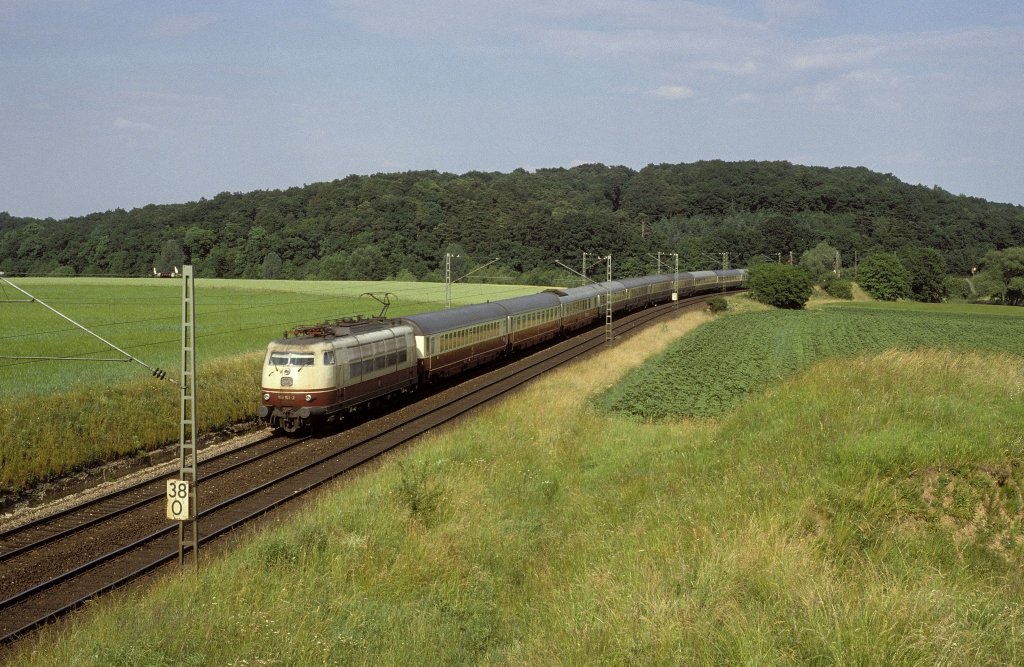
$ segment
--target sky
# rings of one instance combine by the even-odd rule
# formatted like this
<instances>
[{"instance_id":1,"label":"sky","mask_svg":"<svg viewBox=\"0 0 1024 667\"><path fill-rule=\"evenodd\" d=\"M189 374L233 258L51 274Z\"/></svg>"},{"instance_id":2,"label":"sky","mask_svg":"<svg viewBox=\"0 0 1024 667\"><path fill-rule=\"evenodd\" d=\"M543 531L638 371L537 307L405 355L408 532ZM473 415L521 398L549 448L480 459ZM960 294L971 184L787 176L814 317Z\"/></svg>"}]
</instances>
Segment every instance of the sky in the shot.
<instances>
[{"instance_id":1,"label":"sky","mask_svg":"<svg viewBox=\"0 0 1024 667\"><path fill-rule=\"evenodd\" d=\"M562 167L598 162L632 167L703 160L781 160L819 166L863 166L910 182L995 201L1024 204L1024 8L1020 0L770 0L689 2L673 0L223 0L0 0L0 210L18 216L57 218L262 189L279 189L360 174L428 169L457 173Z\"/></svg>"}]
</instances>

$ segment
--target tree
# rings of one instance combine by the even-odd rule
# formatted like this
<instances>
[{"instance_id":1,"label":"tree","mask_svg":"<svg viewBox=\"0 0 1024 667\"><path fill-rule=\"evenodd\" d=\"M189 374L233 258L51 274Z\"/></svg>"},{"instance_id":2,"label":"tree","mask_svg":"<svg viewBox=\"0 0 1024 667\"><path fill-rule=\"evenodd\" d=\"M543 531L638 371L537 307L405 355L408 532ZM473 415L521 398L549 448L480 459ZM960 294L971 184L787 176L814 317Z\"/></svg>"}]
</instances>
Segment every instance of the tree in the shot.
<instances>
[{"instance_id":1,"label":"tree","mask_svg":"<svg viewBox=\"0 0 1024 667\"><path fill-rule=\"evenodd\" d=\"M271 247L270 237L265 228L257 225L250 229L242 249L237 258L236 272L246 278L259 278L260 267Z\"/></svg>"},{"instance_id":2,"label":"tree","mask_svg":"<svg viewBox=\"0 0 1024 667\"><path fill-rule=\"evenodd\" d=\"M198 269L198 273L199 277L210 277L225 278L231 276L231 261L226 250L218 246L214 246L211 250L207 257L196 265Z\"/></svg>"},{"instance_id":3,"label":"tree","mask_svg":"<svg viewBox=\"0 0 1024 667\"><path fill-rule=\"evenodd\" d=\"M791 252L799 254L813 245L815 235L807 226L799 222L778 214L769 214L761 220L760 228L764 243L763 252L770 257L780 253L786 254Z\"/></svg>"},{"instance_id":4,"label":"tree","mask_svg":"<svg viewBox=\"0 0 1024 667\"><path fill-rule=\"evenodd\" d=\"M969 280L970 290L973 296L978 299L991 299L1002 300L1005 290L1005 284L997 271L990 269L984 269L976 274Z\"/></svg>"},{"instance_id":5,"label":"tree","mask_svg":"<svg viewBox=\"0 0 1024 667\"><path fill-rule=\"evenodd\" d=\"M873 297L880 300L891 301L901 298L906 298L910 296L910 275L906 269L895 254L887 253L878 253L870 256L860 264L858 275L860 286Z\"/></svg>"},{"instance_id":6,"label":"tree","mask_svg":"<svg viewBox=\"0 0 1024 667\"><path fill-rule=\"evenodd\" d=\"M1000 251L992 250L987 253L982 263L984 269L983 273L991 277L991 282L997 283L999 287L998 297L1005 303L1012 305L1024 305L1024 247L1011 247Z\"/></svg>"},{"instance_id":7,"label":"tree","mask_svg":"<svg viewBox=\"0 0 1024 667\"><path fill-rule=\"evenodd\" d=\"M941 302L947 295L945 279L947 271L946 261L940 252L932 248L906 248L900 254L901 261L909 273L911 293L916 300L926 302Z\"/></svg>"},{"instance_id":8,"label":"tree","mask_svg":"<svg viewBox=\"0 0 1024 667\"><path fill-rule=\"evenodd\" d=\"M1018 276L1011 279L1008 284L1006 293L1005 302L1010 305L1024 305L1024 276Z\"/></svg>"},{"instance_id":9,"label":"tree","mask_svg":"<svg viewBox=\"0 0 1024 667\"><path fill-rule=\"evenodd\" d=\"M678 252L682 263L695 269L707 253L729 252L733 266L749 265L754 256L797 258L823 241L841 252L847 264L875 249L898 252L909 270L914 268L901 251L907 247L931 247L943 254L949 272L966 275L989 250L1024 246L1024 207L953 195L939 189L910 186L893 177L860 168L803 167L783 162L705 162L651 165L639 171L596 164L504 174L475 172L462 175L416 172L356 176L294 189L219 194L211 200L110 211L61 220L41 220L0 215L0 271L15 272L52 270L55 265L72 267L76 273L148 274L166 239L182 243L183 259L169 262L166 271L187 261L201 270L200 276L259 277L267 254L273 249L282 258L282 277L317 275L323 257L372 245L379 249L390 275L404 267L419 277L437 269L447 243L462 244L465 258L498 258L520 274L589 252L614 255L617 268L630 258L645 263L648 252ZM1017 274L1003 277L998 299L1014 300L1009 280ZM917 299L927 293L915 284Z\"/></svg>"},{"instance_id":10,"label":"tree","mask_svg":"<svg viewBox=\"0 0 1024 667\"><path fill-rule=\"evenodd\" d=\"M319 269L319 277L328 280L344 280L348 278L349 274L349 257L347 252L339 251L325 256L321 259Z\"/></svg>"},{"instance_id":11,"label":"tree","mask_svg":"<svg viewBox=\"0 0 1024 667\"><path fill-rule=\"evenodd\" d=\"M814 286L810 274L801 267L775 263L766 263L751 267L749 284L752 297L758 301L781 308L794 309L802 309L813 292Z\"/></svg>"},{"instance_id":12,"label":"tree","mask_svg":"<svg viewBox=\"0 0 1024 667\"><path fill-rule=\"evenodd\" d=\"M837 263L838 251L826 242L822 241L813 248L802 253L799 264L808 271L818 284L823 284L835 275L835 271L838 267Z\"/></svg>"},{"instance_id":13,"label":"tree","mask_svg":"<svg viewBox=\"0 0 1024 667\"><path fill-rule=\"evenodd\" d=\"M197 263L208 255L215 244L217 236L215 232L211 230L196 226L191 226L185 230L184 237L185 253L189 263L193 264Z\"/></svg>"},{"instance_id":14,"label":"tree","mask_svg":"<svg viewBox=\"0 0 1024 667\"><path fill-rule=\"evenodd\" d=\"M952 299L967 300L971 295L971 285L965 278L953 275L947 275L944 280L944 284L947 296Z\"/></svg>"},{"instance_id":15,"label":"tree","mask_svg":"<svg viewBox=\"0 0 1024 667\"><path fill-rule=\"evenodd\" d=\"M261 275L263 279L277 279L281 277L282 267L282 260L276 251L271 251L266 256L261 265Z\"/></svg>"},{"instance_id":16,"label":"tree","mask_svg":"<svg viewBox=\"0 0 1024 667\"><path fill-rule=\"evenodd\" d=\"M159 252L154 261L154 267L158 272L165 273L170 273L176 267L180 268L184 263L184 254L180 242L174 239L168 239L162 244Z\"/></svg>"},{"instance_id":17,"label":"tree","mask_svg":"<svg viewBox=\"0 0 1024 667\"><path fill-rule=\"evenodd\" d=\"M356 280L381 280L389 276L390 270L384 259L383 255L376 245L366 245L356 249L350 254L349 271L349 278Z\"/></svg>"}]
</instances>

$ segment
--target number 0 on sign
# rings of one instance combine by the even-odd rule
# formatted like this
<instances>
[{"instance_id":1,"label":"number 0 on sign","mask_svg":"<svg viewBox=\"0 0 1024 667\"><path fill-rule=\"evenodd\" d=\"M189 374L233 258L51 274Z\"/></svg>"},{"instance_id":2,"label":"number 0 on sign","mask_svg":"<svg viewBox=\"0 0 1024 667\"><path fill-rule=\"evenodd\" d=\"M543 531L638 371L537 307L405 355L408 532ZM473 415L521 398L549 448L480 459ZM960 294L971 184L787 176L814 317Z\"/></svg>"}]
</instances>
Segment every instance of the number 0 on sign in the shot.
<instances>
[{"instance_id":1,"label":"number 0 on sign","mask_svg":"<svg viewBox=\"0 0 1024 667\"><path fill-rule=\"evenodd\" d=\"M167 518L173 520L186 520L190 519L189 481L181 480L167 480Z\"/></svg>"}]
</instances>

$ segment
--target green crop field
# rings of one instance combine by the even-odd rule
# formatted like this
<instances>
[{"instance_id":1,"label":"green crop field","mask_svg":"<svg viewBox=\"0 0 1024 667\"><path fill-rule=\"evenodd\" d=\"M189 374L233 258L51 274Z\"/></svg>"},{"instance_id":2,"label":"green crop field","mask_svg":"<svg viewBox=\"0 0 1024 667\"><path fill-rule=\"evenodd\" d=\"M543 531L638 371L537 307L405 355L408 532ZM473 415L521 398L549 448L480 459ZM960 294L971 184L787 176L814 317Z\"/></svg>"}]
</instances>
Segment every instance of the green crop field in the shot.
<instances>
[{"instance_id":1,"label":"green crop field","mask_svg":"<svg viewBox=\"0 0 1024 667\"><path fill-rule=\"evenodd\" d=\"M24 302L26 296L6 285L0 292L0 456L0 492L17 492L34 483L123 456L150 450L177 441L180 395L173 384L156 380L142 364L99 360L125 357L38 303ZM195 281L197 412L200 429L213 429L255 416L259 385L259 367L266 344L292 327L346 316L379 314L381 304L362 293L393 294L389 316L444 308L443 283L199 280ZM164 369L172 379L180 376L182 291L181 281L153 279L25 278L14 284L150 366ZM535 293L540 287L456 283L451 294L454 306ZM80 357L94 361L43 360L26 357Z\"/></svg>"},{"instance_id":2,"label":"green crop field","mask_svg":"<svg viewBox=\"0 0 1024 667\"><path fill-rule=\"evenodd\" d=\"M780 310L742 313L716 319L681 340L597 399L602 406L643 420L716 415L734 406L744 396L830 357L878 352L890 348L908 349L929 348L1007 352L1024 357L1024 308L963 305L886 304L871 302L835 304L799 311Z\"/></svg>"}]
</instances>

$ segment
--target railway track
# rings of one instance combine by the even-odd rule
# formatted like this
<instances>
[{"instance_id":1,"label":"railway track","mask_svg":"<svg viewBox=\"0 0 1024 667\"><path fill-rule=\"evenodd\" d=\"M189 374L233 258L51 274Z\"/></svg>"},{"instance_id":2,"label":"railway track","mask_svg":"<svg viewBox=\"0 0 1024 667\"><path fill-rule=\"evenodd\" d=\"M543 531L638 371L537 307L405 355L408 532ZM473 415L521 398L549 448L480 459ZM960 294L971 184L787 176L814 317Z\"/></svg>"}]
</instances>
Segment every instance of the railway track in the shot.
<instances>
[{"instance_id":1,"label":"railway track","mask_svg":"<svg viewBox=\"0 0 1024 667\"><path fill-rule=\"evenodd\" d=\"M299 438L273 435L201 462L199 493L199 541L202 545L420 435L510 391L546 372L604 345L605 330L599 326L433 393L380 417L366 420L331 436ZM104 593L178 558L178 524L164 517L165 479L177 476L177 471L149 479L21 526L0 533L0 645L6 644ZM614 335L620 337L681 307L702 303L708 296L685 299L620 317L615 323Z\"/></svg>"}]
</instances>

